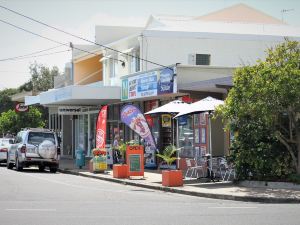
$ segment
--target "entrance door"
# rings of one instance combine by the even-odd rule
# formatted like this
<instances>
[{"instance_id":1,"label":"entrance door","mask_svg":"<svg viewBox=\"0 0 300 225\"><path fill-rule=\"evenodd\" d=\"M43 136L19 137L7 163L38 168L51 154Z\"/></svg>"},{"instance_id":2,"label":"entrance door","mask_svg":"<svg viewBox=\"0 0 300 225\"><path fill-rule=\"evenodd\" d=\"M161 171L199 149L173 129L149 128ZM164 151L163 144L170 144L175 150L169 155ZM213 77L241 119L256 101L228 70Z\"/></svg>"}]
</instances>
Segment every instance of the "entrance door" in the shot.
<instances>
[{"instance_id":1,"label":"entrance door","mask_svg":"<svg viewBox=\"0 0 300 225\"><path fill-rule=\"evenodd\" d=\"M107 140L106 144L110 144L112 145L114 140L117 135L124 141L124 124L123 124L118 121L108 121L107 132Z\"/></svg>"}]
</instances>

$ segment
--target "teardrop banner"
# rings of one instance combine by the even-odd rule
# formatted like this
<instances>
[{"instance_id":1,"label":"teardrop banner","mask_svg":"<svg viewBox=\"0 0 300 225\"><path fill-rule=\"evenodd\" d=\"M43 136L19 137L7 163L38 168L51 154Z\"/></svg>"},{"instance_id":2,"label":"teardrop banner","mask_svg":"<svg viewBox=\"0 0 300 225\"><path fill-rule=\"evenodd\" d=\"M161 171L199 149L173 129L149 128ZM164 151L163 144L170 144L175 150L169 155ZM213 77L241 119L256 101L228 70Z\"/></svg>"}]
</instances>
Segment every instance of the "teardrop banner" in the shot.
<instances>
[{"instance_id":1,"label":"teardrop banner","mask_svg":"<svg viewBox=\"0 0 300 225\"><path fill-rule=\"evenodd\" d=\"M106 130L107 114L107 110L108 106L106 105L102 107L98 115L96 127L96 148L105 148L106 140Z\"/></svg>"},{"instance_id":2,"label":"teardrop banner","mask_svg":"<svg viewBox=\"0 0 300 225\"><path fill-rule=\"evenodd\" d=\"M133 105L129 104L124 106L123 106L121 110L121 121L127 125L134 131L142 138L143 138L145 143L146 161L146 165L144 165L148 168L155 167L156 165L155 158L156 144L148 124L144 116L141 112L139 108Z\"/></svg>"}]
</instances>

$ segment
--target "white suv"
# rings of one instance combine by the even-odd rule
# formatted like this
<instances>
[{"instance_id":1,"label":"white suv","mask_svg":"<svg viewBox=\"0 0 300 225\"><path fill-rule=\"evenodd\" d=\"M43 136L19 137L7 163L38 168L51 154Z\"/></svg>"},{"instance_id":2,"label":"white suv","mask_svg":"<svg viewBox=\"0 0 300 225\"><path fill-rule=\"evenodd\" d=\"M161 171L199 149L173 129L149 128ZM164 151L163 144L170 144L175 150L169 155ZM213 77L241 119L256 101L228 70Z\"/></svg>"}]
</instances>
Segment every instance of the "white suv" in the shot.
<instances>
[{"instance_id":1,"label":"white suv","mask_svg":"<svg viewBox=\"0 0 300 225\"><path fill-rule=\"evenodd\" d=\"M56 173L59 166L60 149L58 139L56 135L53 131L45 129L35 128L26 128L18 133L14 143L9 146L7 157L7 168L12 169L15 163L16 170L20 171L24 167L28 167L34 165L38 166L40 171L44 171L45 167L49 167L50 172Z\"/></svg>"}]
</instances>

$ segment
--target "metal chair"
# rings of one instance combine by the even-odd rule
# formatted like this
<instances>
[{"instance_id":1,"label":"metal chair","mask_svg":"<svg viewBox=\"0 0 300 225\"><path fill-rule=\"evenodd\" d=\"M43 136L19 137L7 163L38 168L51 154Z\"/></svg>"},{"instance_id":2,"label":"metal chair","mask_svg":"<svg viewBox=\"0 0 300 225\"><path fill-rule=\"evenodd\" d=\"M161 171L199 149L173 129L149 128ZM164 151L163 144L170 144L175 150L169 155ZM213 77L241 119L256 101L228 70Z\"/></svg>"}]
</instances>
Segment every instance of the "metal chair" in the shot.
<instances>
[{"instance_id":1,"label":"metal chair","mask_svg":"<svg viewBox=\"0 0 300 225\"><path fill-rule=\"evenodd\" d=\"M225 175L224 173L223 181L229 181L229 180L231 176L232 174L234 179L236 178L236 176L234 164L230 163L232 164L227 164L227 163L226 161L226 166Z\"/></svg>"},{"instance_id":2,"label":"metal chair","mask_svg":"<svg viewBox=\"0 0 300 225\"><path fill-rule=\"evenodd\" d=\"M187 172L186 170L185 179L191 178L190 179L194 178L198 178L200 177L199 175L199 171L201 171L202 178L204 175L204 169L203 165L197 165L197 161L195 166L192 166L192 162L191 161L193 160L186 158Z\"/></svg>"}]
</instances>

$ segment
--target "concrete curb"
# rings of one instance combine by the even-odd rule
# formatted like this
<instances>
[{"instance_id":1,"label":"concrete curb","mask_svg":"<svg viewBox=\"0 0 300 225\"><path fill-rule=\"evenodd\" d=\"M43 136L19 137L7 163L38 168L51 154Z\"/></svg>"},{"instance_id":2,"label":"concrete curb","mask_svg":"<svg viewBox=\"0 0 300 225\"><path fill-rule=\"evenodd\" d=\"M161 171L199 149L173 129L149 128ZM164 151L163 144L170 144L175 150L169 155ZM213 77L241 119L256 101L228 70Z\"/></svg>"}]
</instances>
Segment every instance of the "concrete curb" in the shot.
<instances>
[{"instance_id":1,"label":"concrete curb","mask_svg":"<svg viewBox=\"0 0 300 225\"><path fill-rule=\"evenodd\" d=\"M127 185L144 188L155 190L186 195L209 198L227 200L241 201L250 202L274 203L300 203L300 199L294 198L279 198L267 197L247 196L239 196L219 194L215 194L199 192L183 190L178 188L167 187L161 186L155 186L147 184L136 183L129 180L118 179L107 177L99 177L87 174L85 174L68 170L59 169L58 171L62 173L74 175L91 178L122 184Z\"/></svg>"}]
</instances>

